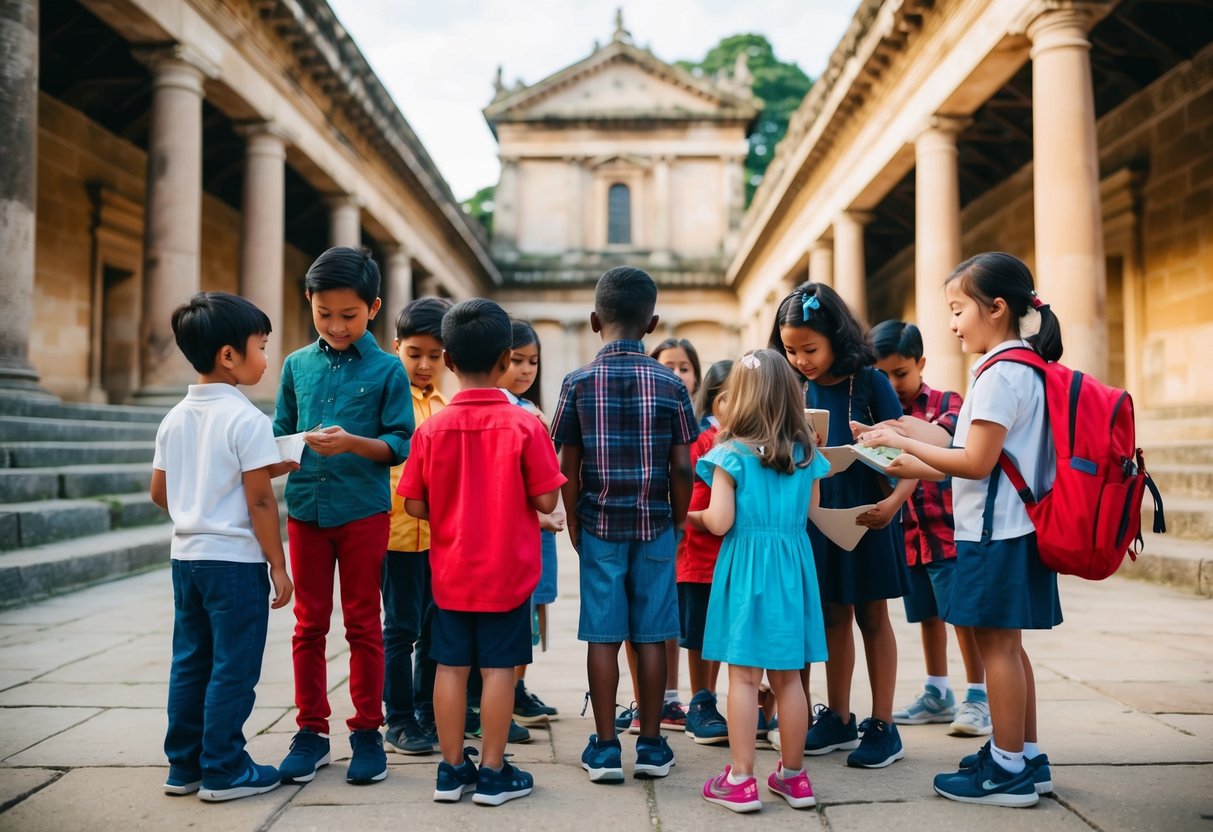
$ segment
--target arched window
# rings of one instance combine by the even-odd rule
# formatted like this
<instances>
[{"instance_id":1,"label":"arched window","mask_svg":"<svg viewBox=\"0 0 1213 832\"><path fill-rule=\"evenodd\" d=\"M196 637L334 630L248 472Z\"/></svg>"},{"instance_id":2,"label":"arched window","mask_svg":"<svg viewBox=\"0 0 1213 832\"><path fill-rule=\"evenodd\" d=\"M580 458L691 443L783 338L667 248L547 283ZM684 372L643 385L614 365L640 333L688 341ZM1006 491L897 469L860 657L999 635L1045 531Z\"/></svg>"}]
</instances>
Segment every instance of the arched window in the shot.
<instances>
[{"instance_id":1,"label":"arched window","mask_svg":"<svg viewBox=\"0 0 1213 832\"><path fill-rule=\"evenodd\" d=\"M608 244L631 244L630 199L630 188L626 185L619 182L610 186L608 194Z\"/></svg>"}]
</instances>

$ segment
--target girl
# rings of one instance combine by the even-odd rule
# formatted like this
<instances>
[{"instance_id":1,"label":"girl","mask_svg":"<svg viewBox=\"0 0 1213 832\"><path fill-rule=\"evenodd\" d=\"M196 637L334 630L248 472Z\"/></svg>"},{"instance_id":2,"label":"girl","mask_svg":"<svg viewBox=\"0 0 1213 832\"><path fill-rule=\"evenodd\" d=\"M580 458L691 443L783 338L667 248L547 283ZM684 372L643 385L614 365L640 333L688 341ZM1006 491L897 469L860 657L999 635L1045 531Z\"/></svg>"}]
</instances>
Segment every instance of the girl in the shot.
<instances>
[{"instance_id":1,"label":"girl","mask_svg":"<svg viewBox=\"0 0 1213 832\"><path fill-rule=\"evenodd\" d=\"M696 471L712 489L708 509L688 513L689 524L725 538L714 573L704 638L703 657L729 663L728 724L732 764L702 787L704 799L740 813L761 809L754 769L757 711L755 704L764 668L768 674L787 733L800 736L808 729L808 708L799 673L805 665L826 658L826 647L816 574L805 525L808 511L819 502L819 480L830 468L813 446L795 376L776 351L761 350L745 354L730 371L717 446L697 462ZM767 787L797 809L816 804L799 743L789 743L782 749L781 766L769 776Z\"/></svg>"},{"instance_id":2,"label":"girl","mask_svg":"<svg viewBox=\"0 0 1213 832\"><path fill-rule=\"evenodd\" d=\"M510 368L499 383L518 399L520 404L533 412L547 426L547 421L541 409L540 343L536 332L531 324L517 320L512 322L512 351ZM564 529L564 513L559 507L552 515L540 515L542 568L540 580L534 592L532 602L536 612L540 642L546 651L547 627L546 606L557 598L557 559L555 533ZM514 719L523 725L545 724L557 718L557 710L545 704L525 687L526 665L516 668Z\"/></svg>"},{"instance_id":3,"label":"girl","mask_svg":"<svg viewBox=\"0 0 1213 832\"><path fill-rule=\"evenodd\" d=\"M869 503L876 506L855 521L869 528L853 552L844 551L811 526L810 531L825 610L829 658L826 667L828 705L816 708L816 719L804 742L805 752L812 755L853 749L846 762L853 767L881 768L905 756L892 715L896 670L896 643L888 614L887 599L904 596L908 584L899 516L901 506L917 485L914 480L903 480L888 494L888 480L863 464L854 464L823 482L820 504L827 508L848 508ZM804 378L805 406L830 411L827 445L849 444L852 440L849 422L853 419L869 424L902 416L901 404L885 376L872 367L876 355L863 328L836 292L823 284L805 283L795 289L779 304L770 342ZM872 714L859 728L849 706L855 657L852 621L859 623L872 691ZM772 732L772 744L781 739L800 742L785 723L779 737ZM807 666L803 682L808 693Z\"/></svg>"},{"instance_id":4,"label":"girl","mask_svg":"<svg viewBox=\"0 0 1213 832\"><path fill-rule=\"evenodd\" d=\"M864 445L884 445L905 450L889 468L899 476L937 479L952 475L957 555L948 624L974 627L978 648L985 663L994 740L963 761L958 772L937 775L934 786L937 793L952 800L1008 806L1030 806L1053 787L1048 761L1038 748L1034 675L1020 638L1022 629L1048 629L1062 622L1056 575L1041 564L1037 553L1035 531L1020 499L997 466L1002 450L1012 456L1036 494L1049 490L1057 464L1047 432L1043 384L1030 367L999 362L976 378L960 413L952 448L940 448L881 427L861 435ZM990 355L1009 347L1030 346L1049 362L1059 360L1063 349L1059 322L1048 306L1037 297L1031 272L1021 261L1006 253L984 253L965 261L952 272L945 285L945 298L952 315L951 326L966 353L980 356L977 367Z\"/></svg>"},{"instance_id":5,"label":"girl","mask_svg":"<svg viewBox=\"0 0 1213 832\"><path fill-rule=\"evenodd\" d=\"M700 360L697 351L691 342L686 339L669 338L664 340L651 351L650 356L674 372L682 379L693 399L697 392L702 381Z\"/></svg>"},{"instance_id":6,"label":"girl","mask_svg":"<svg viewBox=\"0 0 1213 832\"><path fill-rule=\"evenodd\" d=\"M688 667L693 695L687 711L685 733L699 744L720 744L728 741L727 723L717 709L716 687L720 666L719 662L702 660L703 638L713 573L721 544L721 537L688 526L678 548L676 559L676 574L681 630L680 646L688 651ZM696 409L702 431L690 450L692 470L700 458L714 446L719 427L719 412L724 400L721 394L734 362L723 360L710 365L696 399ZM689 510L702 510L708 508L711 490L702 478L695 476Z\"/></svg>"}]
</instances>

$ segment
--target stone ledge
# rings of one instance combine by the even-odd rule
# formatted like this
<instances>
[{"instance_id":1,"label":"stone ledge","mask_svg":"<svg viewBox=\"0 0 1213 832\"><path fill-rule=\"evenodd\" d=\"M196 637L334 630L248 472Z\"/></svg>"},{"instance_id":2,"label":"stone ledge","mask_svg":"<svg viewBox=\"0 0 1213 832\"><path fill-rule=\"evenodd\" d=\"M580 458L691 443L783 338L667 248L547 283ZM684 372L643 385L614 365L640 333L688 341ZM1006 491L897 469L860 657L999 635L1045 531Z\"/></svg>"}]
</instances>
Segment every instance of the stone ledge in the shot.
<instances>
[{"instance_id":1,"label":"stone ledge","mask_svg":"<svg viewBox=\"0 0 1213 832\"><path fill-rule=\"evenodd\" d=\"M1116 576L1171 586L1184 591L1213 598L1213 541L1197 541L1147 534L1145 549L1134 562L1126 558Z\"/></svg>"}]
</instances>

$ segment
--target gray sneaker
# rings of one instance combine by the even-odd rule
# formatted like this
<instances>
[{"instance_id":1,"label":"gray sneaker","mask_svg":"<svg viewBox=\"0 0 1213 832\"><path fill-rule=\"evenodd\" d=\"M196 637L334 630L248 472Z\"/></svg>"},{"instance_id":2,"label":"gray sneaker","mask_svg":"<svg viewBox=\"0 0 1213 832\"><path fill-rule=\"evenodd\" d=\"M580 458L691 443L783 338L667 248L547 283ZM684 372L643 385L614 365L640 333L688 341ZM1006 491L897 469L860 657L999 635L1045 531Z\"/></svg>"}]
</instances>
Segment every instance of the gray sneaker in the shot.
<instances>
[{"instance_id":1,"label":"gray sneaker","mask_svg":"<svg viewBox=\"0 0 1213 832\"><path fill-rule=\"evenodd\" d=\"M892 715L894 723L902 725L916 725L934 723L952 722L957 713L954 693L949 689L946 695L941 695L939 690L933 685L927 684L918 698L905 707L894 711Z\"/></svg>"},{"instance_id":2,"label":"gray sneaker","mask_svg":"<svg viewBox=\"0 0 1213 832\"><path fill-rule=\"evenodd\" d=\"M950 726L949 734L960 736L983 736L992 734L992 724L987 696L985 692L977 690L969 690L955 717Z\"/></svg>"}]
</instances>

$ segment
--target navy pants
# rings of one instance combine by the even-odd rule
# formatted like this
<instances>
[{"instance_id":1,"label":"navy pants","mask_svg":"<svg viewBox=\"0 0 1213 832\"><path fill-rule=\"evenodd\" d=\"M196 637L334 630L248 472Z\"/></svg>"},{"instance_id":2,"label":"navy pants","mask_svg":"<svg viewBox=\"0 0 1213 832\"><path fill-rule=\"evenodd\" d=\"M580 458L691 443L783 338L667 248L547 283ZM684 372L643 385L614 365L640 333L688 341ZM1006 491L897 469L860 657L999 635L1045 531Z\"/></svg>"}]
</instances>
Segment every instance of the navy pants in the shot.
<instances>
[{"instance_id":1,"label":"navy pants","mask_svg":"<svg viewBox=\"0 0 1213 832\"><path fill-rule=\"evenodd\" d=\"M382 587L384 614L384 645L385 669L383 694L386 724L391 727L415 716L415 711L424 701L432 712L433 671L429 673L429 686L426 692L415 691L413 646L417 644L418 675L417 682L421 683L426 675L421 666L423 645L419 643L428 608L432 606L428 560L429 552L401 552L388 550L383 562Z\"/></svg>"}]
</instances>

